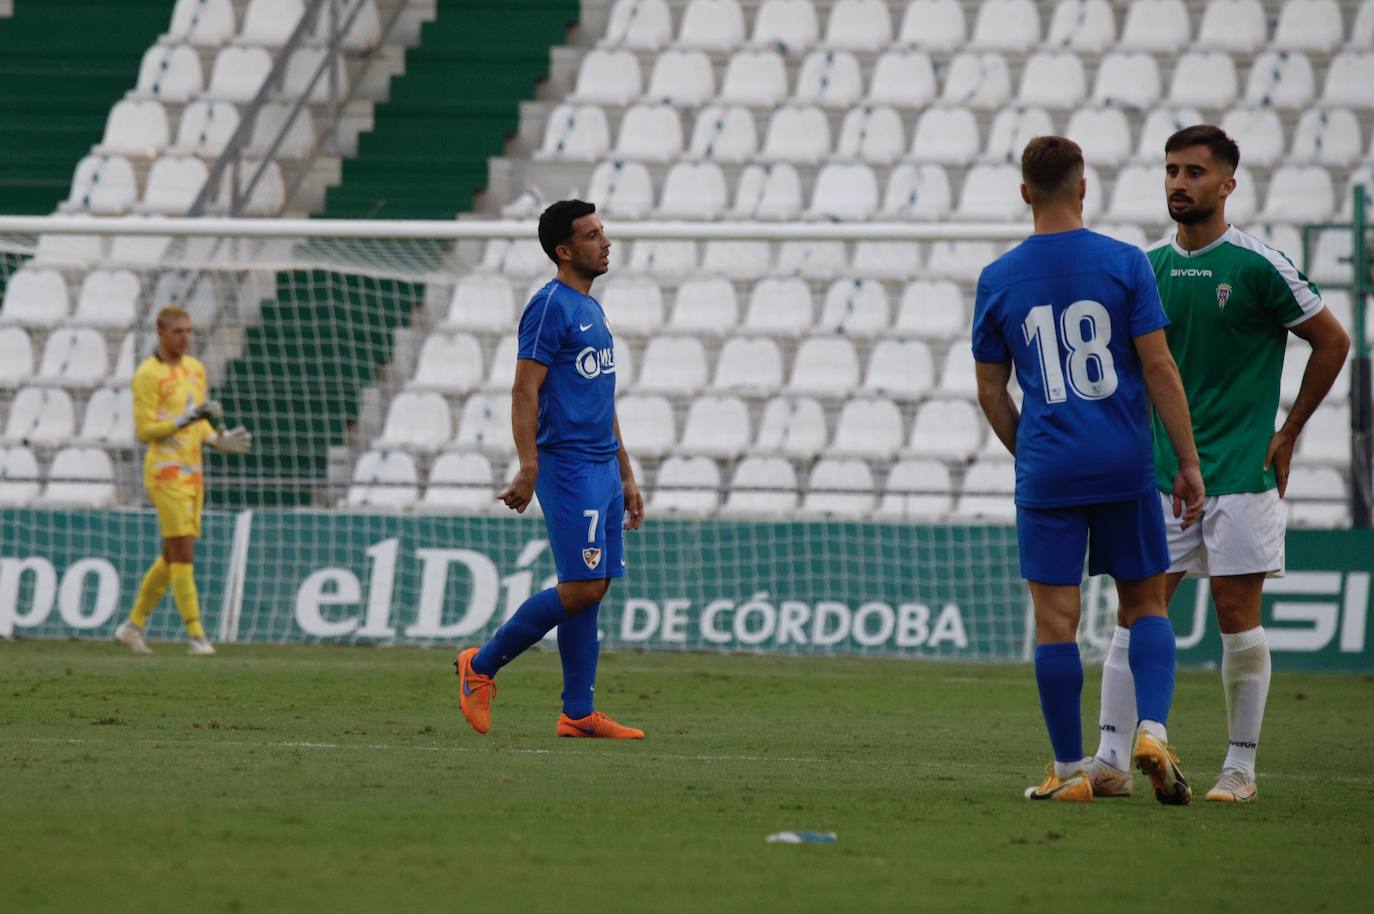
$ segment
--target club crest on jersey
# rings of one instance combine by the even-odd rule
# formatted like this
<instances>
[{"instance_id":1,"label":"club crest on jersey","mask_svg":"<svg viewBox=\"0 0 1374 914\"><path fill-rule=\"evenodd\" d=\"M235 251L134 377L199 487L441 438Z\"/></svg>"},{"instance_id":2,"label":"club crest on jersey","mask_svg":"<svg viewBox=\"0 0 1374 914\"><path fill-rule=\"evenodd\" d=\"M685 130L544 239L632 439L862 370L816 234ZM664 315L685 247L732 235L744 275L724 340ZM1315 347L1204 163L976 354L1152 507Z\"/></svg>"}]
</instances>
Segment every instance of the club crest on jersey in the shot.
<instances>
[{"instance_id":1,"label":"club crest on jersey","mask_svg":"<svg viewBox=\"0 0 1374 914\"><path fill-rule=\"evenodd\" d=\"M582 556L585 564L589 570L595 570L599 565L601 559L602 549L589 547L582 550Z\"/></svg>"},{"instance_id":2,"label":"club crest on jersey","mask_svg":"<svg viewBox=\"0 0 1374 914\"><path fill-rule=\"evenodd\" d=\"M1227 283L1221 283L1216 288L1216 296L1219 309L1224 309L1229 298L1232 292L1232 286Z\"/></svg>"}]
</instances>

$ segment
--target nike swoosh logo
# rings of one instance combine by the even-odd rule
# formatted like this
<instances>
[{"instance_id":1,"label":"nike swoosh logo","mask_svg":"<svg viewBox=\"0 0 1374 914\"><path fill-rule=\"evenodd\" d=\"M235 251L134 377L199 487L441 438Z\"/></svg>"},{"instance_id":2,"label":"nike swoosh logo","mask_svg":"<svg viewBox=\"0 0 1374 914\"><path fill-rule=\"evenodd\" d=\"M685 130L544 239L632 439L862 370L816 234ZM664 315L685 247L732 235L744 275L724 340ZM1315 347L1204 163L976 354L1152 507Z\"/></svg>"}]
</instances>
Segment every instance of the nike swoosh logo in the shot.
<instances>
[{"instance_id":1,"label":"nike swoosh logo","mask_svg":"<svg viewBox=\"0 0 1374 914\"><path fill-rule=\"evenodd\" d=\"M594 325L589 323L584 325L583 324L579 324L580 331L584 332L592 327Z\"/></svg>"},{"instance_id":2,"label":"nike swoosh logo","mask_svg":"<svg viewBox=\"0 0 1374 914\"><path fill-rule=\"evenodd\" d=\"M572 724L574 729L586 735L591 736L595 736L595 731L594 727L584 727L574 724Z\"/></svg>"},{"instance_id":3,"label":"nike swoosh logo","mask_svg":"<svg viewBox=\"0 0 1374 914\"><path fill-rule=\"evenodd\" d=\"M471 696L475 691L469 687L465 681L462 685L462 691L464 696Z\"/></svg>"}]
</instances>

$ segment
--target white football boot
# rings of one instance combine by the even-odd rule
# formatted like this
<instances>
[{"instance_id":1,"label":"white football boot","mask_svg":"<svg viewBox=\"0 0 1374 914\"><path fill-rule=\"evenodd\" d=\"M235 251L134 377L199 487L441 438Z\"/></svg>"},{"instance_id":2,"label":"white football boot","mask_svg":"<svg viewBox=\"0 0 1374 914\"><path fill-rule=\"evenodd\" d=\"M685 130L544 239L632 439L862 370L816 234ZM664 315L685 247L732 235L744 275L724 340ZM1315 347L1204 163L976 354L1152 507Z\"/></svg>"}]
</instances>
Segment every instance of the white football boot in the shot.
<instances>
[{"instance_id":1,"label":"white football boot","mask_svg":"<svg viewBox=\"0 0 1374 914\"><path fill-rule=\"evenodd\" d=\"M127 646L133 653L145 655L154 653L145 641L143 629L130 621L126 620L117 627L114 633L115 640Z\"/></svg>"},{"instance_id":2,"label":"white football boot","mask_svg":"<svg viewBox=\"0 0 1374 914\"><path fill-rule=\"evenodd\" d=\"M194 637L190 639L188 653L194 656L210 656L216 654L216 650L210 641L205 637Z\"/></svg>"}]
</instances>

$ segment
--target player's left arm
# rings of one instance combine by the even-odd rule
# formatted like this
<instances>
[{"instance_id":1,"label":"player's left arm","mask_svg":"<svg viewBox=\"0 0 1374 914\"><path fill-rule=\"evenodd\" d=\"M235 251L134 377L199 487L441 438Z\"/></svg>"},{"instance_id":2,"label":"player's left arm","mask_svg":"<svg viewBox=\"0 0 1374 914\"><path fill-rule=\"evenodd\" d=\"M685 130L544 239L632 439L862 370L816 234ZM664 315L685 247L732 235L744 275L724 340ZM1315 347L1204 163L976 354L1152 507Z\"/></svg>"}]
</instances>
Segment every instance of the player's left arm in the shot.
<instances>
[{"instance_id":1,"label":"player's left arm","mask_svg":"<svg viewBox=\"0 0 1374 914\"><path fill-rule=\"evenodd\" d=\"M620 428L618 421L618 412L614 416L614 433L619 444L617 455L624 496L624 504L628 517L625 523L625 529L630 530L640 529L644 518L644 499L638 486Z\"/></svg>"},{"instance_id":2,"label":"player's left arm","mask_svg":"<svg viewBox=\"0 0 1374 914\"><path fill-rule=\"evenodd\" d=\"M1019 411L1010 394L1008 386L1011 374L1011 362L991 362L975 361L978 401L994 433L1013 456L1016 452L1016 439L1020 416Z\"/></svg>"},{"instance_id":3,"label":"player's left arm","mask_svg":"<svg viewBox=\"0 0 1374 914\"><path fill-rule=\"evenodd\" d=\"M1265 458L1265 468L1274 467L1280 497L1284 496L1295 446L1302 429L1325 397L1345 364L1350 348L1349 336L1329 308L1323 307L1305 320L1289 328L1291 332L1309 343L1312 349L1295 401L1284 423L1271 439Z\"/></svg>"}]
</instances>

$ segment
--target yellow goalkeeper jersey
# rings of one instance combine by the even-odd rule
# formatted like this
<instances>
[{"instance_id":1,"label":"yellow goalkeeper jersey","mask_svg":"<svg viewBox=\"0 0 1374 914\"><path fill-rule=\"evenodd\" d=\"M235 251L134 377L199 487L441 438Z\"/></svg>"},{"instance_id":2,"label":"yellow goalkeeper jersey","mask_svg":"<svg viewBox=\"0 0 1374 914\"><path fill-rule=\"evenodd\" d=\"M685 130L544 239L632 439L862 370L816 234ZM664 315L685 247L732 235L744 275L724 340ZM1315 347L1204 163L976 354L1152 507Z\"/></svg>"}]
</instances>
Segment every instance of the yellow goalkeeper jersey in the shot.
<instances>
[{"instance_id":1,"label":"yellow goalkeeper jersey","mask_svg":"<svg viewBox=\"0 0 1374 914\"><path fill-rule=\"evenodd\" d=\"M138 441L149 445L145 462L144 482L148 486L178 484L203 485L202 445L215 431L208 420L195 421L178 430L174 421L191 406L200 404L206 399L207 385L204 365L188 354L176 365L165 363L156 354L144 360L136 370L133 381L134 421Z\"/></svg>"}]
</instances>

